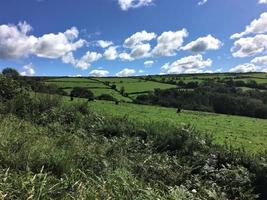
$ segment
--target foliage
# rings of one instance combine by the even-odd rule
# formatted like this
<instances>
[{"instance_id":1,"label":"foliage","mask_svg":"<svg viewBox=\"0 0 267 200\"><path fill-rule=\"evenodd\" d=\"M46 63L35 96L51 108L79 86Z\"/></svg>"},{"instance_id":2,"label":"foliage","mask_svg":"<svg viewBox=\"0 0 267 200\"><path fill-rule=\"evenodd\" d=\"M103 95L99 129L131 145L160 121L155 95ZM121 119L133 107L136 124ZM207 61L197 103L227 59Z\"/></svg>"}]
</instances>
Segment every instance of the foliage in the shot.
<instances>
[{"instance_id":1,"label":"foliage","mask_svg":"<svg viewBox=\"0 0 267 200\"><path fill-rule=\"evenodd\" d=\"M96 98L99 100L103 100L112 101L116 101L118 100L111 95L107 94L102 94Z\"/></svg>"},{"instance_id":2,"label":"foliage","mask_svg":"<svg viewBox=\"0 0 267 200\"><path fill-rule=\"evenodd\" d=\"M239 154L228 154L222 149L211 144L209 137L201 138L195 130L186 126L181 129L169 125L164 127L160 124L145 124L135 123L125 118L112 118L94 115L82 105L78 105L71 108L67 106L60 106L58 113L56 117L52 117L43 124L33 124L26 121L22 121L11 115L7 115L0 120L0 139L1 143L0 156L0 177L2 181L0 185L0 194L8 199L25 199L29 198L38 199L109 199L189 199L257 199L254 187L262 195L260 187L264 188L264 184L256 185L259 174L250 169L257 163L261 162L257 157L253 159L247 158L245 166L239 158ZM85 119L92 124L85 128L83 124ZM264 169L259 165L257 169ZM147 137L143 137L145 132Z\"/></svg>"},{"instance_id":3,"label":"foliage","mask_svg":"<svg viewBox=\"0 0 267 200\"><path fill-rule=\"evenodd\" d=\"M6 101L10 100L20 93L21 89L19 87L19 83L15 80L11 78L6 76L0 75L0 95L1 99L0 101Z\"/></svg>"},{"instance_id":4,"label":"foliage","mask_svg":"<svg viewBox=\"0 0 267 200\"><path fill-rule=\"evenodd\" d=\"M94 95L93 92L85 88L81 87L74 87L71 92L70 95L70 96L75 97L86 98L92 100L94 99Z\"/></svg>"},{"instance_id":5,"label":"foliage","mask_svg":"<svg viewBox=\"0 0 267 200\"><path fill-rule=\"evenodd\" d=\"M254 117L263 118L267 118L267 106L266 102L267 96L267 92L256 91L247 91L243 92L242 90L231 87L226 86L222 84L211 82L203 82L201 85L192 91L181 89L171 89L165 90L155 89L154 93L150 93L145 95L141 95L137 96L135 102L138 103L159 105L169 107L173 107L177 108L181 104L183 109L191 110L195 110L220 113L225 114L238 115Z\"/></svg>"},{"instance_id":6,"label":"foliage","mask_svg":"<svg viewBox=\"0 0 267 200\"><path fill-rule=\"evenodd\" d=\"M5 76L11 78L16 79L21 75L17 72L18 71L12 68L6 68L2 70L2 74Z\"/></svg>"}]
</instances>

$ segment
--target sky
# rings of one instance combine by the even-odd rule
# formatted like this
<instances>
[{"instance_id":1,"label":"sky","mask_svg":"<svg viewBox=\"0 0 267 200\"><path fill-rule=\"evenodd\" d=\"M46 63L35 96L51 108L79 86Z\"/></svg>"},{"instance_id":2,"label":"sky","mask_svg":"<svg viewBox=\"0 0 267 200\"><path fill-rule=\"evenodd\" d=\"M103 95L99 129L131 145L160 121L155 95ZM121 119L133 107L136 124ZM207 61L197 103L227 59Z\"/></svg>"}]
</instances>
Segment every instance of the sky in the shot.
<instances>
[{"instance_id":1,"label":"sky","mask_svg":"<svg viewBox=\"0 0 267 200\"><path fill-rule=\"evenodd\" d=\"M153 74L213 73L218 72L247 72L256 71L267 72L267 0L0 0L0 70L9 67L17 69L22 75L29 76L129 76Z\"/></svg>"}]
</instances>

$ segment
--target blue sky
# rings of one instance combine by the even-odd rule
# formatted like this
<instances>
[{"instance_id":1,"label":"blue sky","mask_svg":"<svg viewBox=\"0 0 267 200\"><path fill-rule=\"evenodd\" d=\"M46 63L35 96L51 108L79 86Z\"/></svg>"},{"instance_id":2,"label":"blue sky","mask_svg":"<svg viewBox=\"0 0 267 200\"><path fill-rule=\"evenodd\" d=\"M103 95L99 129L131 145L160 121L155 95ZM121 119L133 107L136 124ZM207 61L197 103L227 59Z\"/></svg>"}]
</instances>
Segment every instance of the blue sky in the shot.
<instances>
[{"instance_id":1,"label":"blue sky","mask_svg":"<svg viewBox=\"0 0 267 200\"><path fill-rule=\"evenodd\" d=\"M267 0L118 0L1 0L0 5L0 69L7 67L14 67L24 75L47 75L51 76L68 75L75 76L79 75L86 76L90 75L99 76L117 76L173 73L232 72L267 71Z\"/></svg>"}]
</instances>

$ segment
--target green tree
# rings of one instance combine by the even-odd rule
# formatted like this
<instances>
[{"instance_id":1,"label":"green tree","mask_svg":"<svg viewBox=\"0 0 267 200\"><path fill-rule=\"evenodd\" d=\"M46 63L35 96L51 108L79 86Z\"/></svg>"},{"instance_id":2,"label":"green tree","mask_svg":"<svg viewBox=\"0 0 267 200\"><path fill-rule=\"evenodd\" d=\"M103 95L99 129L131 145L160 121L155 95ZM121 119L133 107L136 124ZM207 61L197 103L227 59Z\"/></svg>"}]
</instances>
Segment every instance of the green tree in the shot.
<instances>
[{"instance_id":1,"label":"green tree","mask_svg":"<svg viewBox=\"0 0 267 200\"><path fill-rule=\"evenodd\" d=\"M93 100L94 98L94 93L86 88L80 87L74 87L71 92L70 96L73 97L88 98L86 99Z\"/></svg>"},{"instance_id":2,"label":"green tree","mask_svg":"<svg viewBox=\"0 0 267 200\"><path fill-rule=\"evenodd\" d=\"M15 80L11 78L6 76L0 75L0 96L2 101L7 101L12 99L17 95L19 94L21 90L20 91L19 83Z\"/></svg>"},{"instance_id":3,"label":"green tree","mask_svg":"<svg viewBox=\"0 0 267 200\"><path fill-rule=\"evenodd\" d=\"M120 90L120 94L123 95L125 94L125 89L123 85Z\"/></svg>"},{"instance_id":4,"label":"green tree","mask_svg":"<svg viewBox=\"0 0 267 200\"><path fill-rule=\"evenodd\" d=\"M12 68L6 68L2 70L2 74L5 76L10 77L15 79L19 77L20 74L17 72L18 71Z\"/></svg>"}]
</instances>

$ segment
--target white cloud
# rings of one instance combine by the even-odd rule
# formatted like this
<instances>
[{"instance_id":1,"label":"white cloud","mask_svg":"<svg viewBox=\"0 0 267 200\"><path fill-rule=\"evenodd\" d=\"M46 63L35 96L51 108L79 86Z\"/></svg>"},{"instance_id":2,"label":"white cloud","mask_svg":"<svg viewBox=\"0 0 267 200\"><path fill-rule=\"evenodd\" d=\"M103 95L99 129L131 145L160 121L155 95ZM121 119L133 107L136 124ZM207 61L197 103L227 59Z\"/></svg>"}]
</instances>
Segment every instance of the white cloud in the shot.
<instances>
[{"instance_id":1,"label":"white cloud","mask_svg":"<svg viewBox=\"0 0 267 200\"><path fill-rule=\"evenodd\" d=\"M147 68L151 67L154 63L154 61L152 60L147 60L149 61L145 61L144 64L146 68Z\"/></svg>"},{"instance_id":2,"label":"white cloud","mask_svg":"<svg viewBox=\"0 0 267 200\"><path fill-rule=\"evenodd\" d=\"M166 32L163 32L157 39L157 46L152 50L153 55L158 56L171 56L175 55L177 50L179 50L182 45L184 41L184 38L188 36L188 33L186 29L184 29L174 32L170 31Z\"/></svg>"},{"instance_id":3,"label":"white cloud","mask_svg":"<svg viewBox=\"0 0 267 200\"><path fill-rule=\"evenodd\" d=\"M198 2L199 7L200 6L205 4L209 1L207 0L202 0Z\"/></svg>"},{"instance_id":4,"label":"white cloud","mask_svg":"<svg viewBox=\"0 0 267 200\"><path fill-rule=\"evenodd\" d=\"M96 52L92 52L88 51L88 52L78 60L76 60L75 67L79 68L80 69L84 70L88 69L91 65L92 62L95 62L101 58L102 58L102 55L101 54Z\"/></svg>"},{"instance_id":5,"label":"white cloud","mask_svg":"<svg viewBox=\"0 0 267 200\"><path fill-rule=\"evenodd\" d=\"M231 39L235 39L240 38L246 35L251 34L262 34L267 32L267 12L265 12L261 14L259 19L256 19L252 21L250 25L246 26L246 27L245 31L240 33L236 33L231 36Z\"/></svg>"},{"instance_id":6,"label":"white cloud","mask_svg":"<svg viewBox=\"0 0 267 200\"><path fill-rule=\"evenodd\" d=\"M251 63L252 63L259 66L266 66L267 68L267 55L265 56L257 57L252 60Z\"/></svg>"},{"instance_id":7,"label":"white cloud","mask_svg":"<svg viewBox=\"0 0 267 200\"><path fill-rule=\"evenodd\" d=\"M114 44L113 43L112 41L98 40L97 43L97 45L101 47L102 48L106 48Z\"/></svg>"},{"instance_id":8,"label":"white cloud","mask_svg":"<svg viewBox=\"0 0 267 200\"><path fill-rule=\"evenodd\" d=\"M156 34L152 32L150 33L144 30L140 32L137 32L125 40L125 41L123 46L127 48L134 48L138 45L143 44L145 42L151 41L151 40L155 39L157 35Z\"/></svg>"},{"instance_id":9,"label":"white cloud","mask_svg":"<svg viewBox=\"0 0 267 200\"><path fill-rule=\"evenodd\" d=\"M259 4L267 4L267 0L259 0Z\"/></svg>"},{"instance_id":10,"label":"white cloud","mask_svg":"<svg viewBox=\"0 0 267 200\"><path fill-rule=\"evenodd\" d=\"M33 76L35 73L34 67L32 63L29 64L24 66L23 69L23 70L20 74L23 76Z\"/></svg>"},{"instance_id":11,"label":"white cloud","mask_svg":"<svg viewBox=\"0 0 267 200\"><path fill-rule=\"evenodd\" d=\"M130 57L134 59L148 57L150 54L149 53L151 49L151 48L150 44L138 44L140 45L136 45L132 50L130 54Z\"/></svg>"},{"instance_id":12,"label":"white cloud","mask_svg":"<svg viewBox=\"0 0 267 200\"><path fill-rule=\"evenodd\" d=\"M68 64L70 64L76 67L77 68L84 70L88 69L91 65L92 62L95 62L101 58L102 58L102 56L101 54L96 52L92 52L88 51L79 59L75 59L72 52L71 52L67 54L62 57L62 62Z\"/></svg>"},{"instance_id":13,"label":"white cloud","mask_svg":"<svg viewBox=\"0 0 267 200\"><path fill-rule=\"evenodd\" d=\"M202 73L204 68L209 67L212 65L212 60L210 59L204 60L201 54L198 55L185 57L178 60L170 64L171 63L167 63L161 67L161 69L163 73L172 74L191 73Z\"/></svg>"},{"instance_id":14,"label":"white cloud","mask_svg":"<svg viewBox=\"0 0 267 200\"><path fill-rule=\"evenodd\" d=\"M30 25L25 22L17 25L0 25L0 59L14 59L19 58L26 57L30 55L35 55L39 57L54 59L63 57L67 54L80 48L85 44L85 41L81 39L78 40L79 31L74 27L65 31L64 34L60 32L56 34L52 33L37 37L28 34L32 29Z\"/></svg>"},{"instance_id":15,"label":"white cloud","mask_svg":"<svg viewBox=\"0 0 267 200\"><path fill-rule=\"evenodd\" d=\"M208 50L215 50L219 49L222 45L222 42L219 40L215 38L211 35L206 35L208 36L198 38L197 40L191 42L185 46L180 49L185 50L189 50L195 53L202 53Z\"/></svg>"},{"instance_id":16,"label":"white cloud","mask_svg":"<svg viewBox=\"0 0 267 200\"><path fill-rule=\"evenodd\" d=\"M133 69L126 68L122 70L116 74L116 76L123 77L133 76L133 75L137 72Z\"/></svg>"},{"instance_id":17,"label":"white cloud","mask_svg":"<svg viewBox=\"0 0 267 200\"><path fill-rule=\"evenodd\" d=\"M0 59L14 59L23 57L27 57L29 55L34 53L34 48L38 40L36 37L32 36L28 36L29 31L31 31L32 27L28 24L25 22L21 23L20 22L17 26L15 25L0 25Z\"/></svg>"},{"instance_id":18,"label":"white cloud","mask_svg":"<svg viewBox=\"0 0 267 200\"><path fill-rule=\"evenodd\" d=\"M106 49L103 55L105 59L110 60L115 60L118 56L117 47L113 46L111 46L107 49Z\"/></svg>"},{"instance_id":19,"label":"white cloud","mask_svg":"<svg viewBox=\"0 0 267 200\"><path fill-rule=\"evenodd\" d=\"M121 53L119 56L121 60L126 61L132 61L139 58L149 57L150 55L150 53L151 47L149 43L146 43L156 38L157 35L156 34L152 32L150 33L144 30L140 32L137 32L125 40L123 46L126 48L130 49L130 51L129 53L125 52Z\"/></svg>"},{"instance_id":20,"label":"white cloud","mask_svg":"<svg viewBox=\"0 0 267 200\"><path fill-rule=\"evenodd\" d=\"M131 55L125 52L119 54L119 58L123 61L133 61L134 60L131 56Z\"/></svg>"},{"instance_id":21,"label":"white cloud","mask_svg":"<svg viewBox=\"0 0 267 200\"><path fill-rule=\"evenodd\" d=\"M75 65L76 63L76 59L74 57L72 52L70 52L68 53L62 57L62 62L66 64L70 64Z\"/></svg>"},{"instance_id":22,"label":"white cloud","mask_svg":"<svg viewBox=\"0 0 267 200\"><path fill-rule=\"evenodd\" d=\"M119 5L122 10L126 11L130 9L131 8L136 8L140 7L147 6L151 5L153 2L153 0L118 0Z\"/></svg>"},{"instance_id":23,"label":"white cloud","mask_svg":"<svg viewBox=\"0 0 267 200\"><path fill-rule=\"evenodd\" d=\"M38 42L36 43L35 50L35 54L39 57L54 59L60 58L61 57L70 52L75 51L79 48L81 48L85 43L85 41L81 39L75 42L72 41L78 37L73 33L71 33L73 28L68 30L64 33L60 33L56 34L52 33L43 35L42 37L38 38Z\"/></svg>"},{"instance_id":24,"label":"white cloud","mask_svg":"<svg viewBox=\"0 0 267 200\"><path fill-rule=\"evenodd\" d=\"M104 77L108 76L109 72L110 71L98 69L96 70L92 70L90 73L91 76L98 77Z\"/></svg>"},{"instance_id":25,"label":"white cloud","mask_svg":"<svg viewBox=\"0 0 267 200\"><path fill-rule=\"evenodd\" d=\"M253 56L259 54L263 52L267 49L267 35L257 35L254 37L240 38L239 40L235 41L234 46L231 50L233 56L236 57L244 57Z\"/></svg>"},{"instance_id":26,"label":"white cloud","mask_svg":"<svg viewBox=\"0 0 267 200\"><path fill-rule=\"evenodd\" d=\"M238 65L230 69L229 72L236 73L242 73L253 72L257 71L258 68L253 64L251 63L246 63L244 64Z\"/></svg>"}]
</instances>

